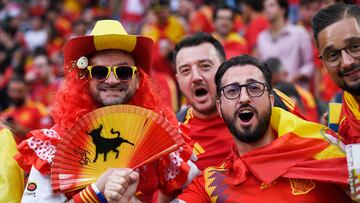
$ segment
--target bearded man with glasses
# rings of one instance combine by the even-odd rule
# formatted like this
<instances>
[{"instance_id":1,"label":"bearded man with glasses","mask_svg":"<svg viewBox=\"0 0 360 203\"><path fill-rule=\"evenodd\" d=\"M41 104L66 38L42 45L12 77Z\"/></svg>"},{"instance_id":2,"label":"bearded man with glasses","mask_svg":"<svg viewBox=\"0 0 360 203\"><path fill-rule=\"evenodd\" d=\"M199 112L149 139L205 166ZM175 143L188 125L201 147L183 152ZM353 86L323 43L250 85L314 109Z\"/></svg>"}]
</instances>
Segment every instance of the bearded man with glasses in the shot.
<instances>
[{"instance_id":1,"label":"bearded man with glasses","mask_svg":"<svg viewBox=\"0 0 360 203\"><path fill-rule=\"evenodd\" d=\"M274 107L274 97L271 90L271 73L267 66L256 59L245 54L231 59L223 63L216 72L215 79L217 94L217 108L232 134L235 143L232 147L232 152L222 165L209 167L204 170L203 174L195 178L191 184L172 202L240 202L245 203L270 202L285 203L289 202L300 203L305 202L309 203L326 202L332 203L343 202L353 202L341 187L347 187L347 166L343 149L343 144L332 135L336 135L325 126L303 120L293 114L278 107Z\"/></svg>"},{"instance_id":2,"label":"bearded man with glasses","mask_svg":"<svg viewBox=\"0 0 360 203\"><path fill-rule=\"evenodd\" d=\"M67 200L74 202L116 202L142 201L147 202L155 201L166 202L186 184L197 171L196 166L189 160L192 154L190 146L185 145L182 150L167 156L141 167L136 171L125 168L117 168L109 169L94 183L83 190L65 194L59 193L53 194L51 187L50 168L57 144L62 135L81 117L98 108L112 105L129 104L143 107L154 111L163 116L175 126L177 126L177 120L170 108L166 106L154 89L154 85L150 82L148 75L152 63L153 41L149 38L133 35L128 35L120 22L113 20L102 20L97 22L90 35L73 38L68 41L64 48L65 83L57 93L52 110L52 115L56 123L53 128L34 131L30 134L31 138L19 145L19 153L16 158L19 164L26 170L32 169L27 183L36 185L36 192L26 187L22 202L63 202ZM34 147L40 143L41 147Z\"/></svg>"},{"instance_id":3,"label":"bearded man with glasses","mask_svg":"<svg viewBox=\"0 0 360 203\"><path fill-rule=\"evenodd\" d=\"M344 143L348 144L360 142L360 112L359 108L360 90L360 5L335 4L321 10L315 15L312 21L315 41L320 54L319 57L329 73L332 79L338 86L344 90L342 101L342 105L331 105L329 111L329 126L338 131L340 135L344 138Z\"/></svg>"}]
</instances>

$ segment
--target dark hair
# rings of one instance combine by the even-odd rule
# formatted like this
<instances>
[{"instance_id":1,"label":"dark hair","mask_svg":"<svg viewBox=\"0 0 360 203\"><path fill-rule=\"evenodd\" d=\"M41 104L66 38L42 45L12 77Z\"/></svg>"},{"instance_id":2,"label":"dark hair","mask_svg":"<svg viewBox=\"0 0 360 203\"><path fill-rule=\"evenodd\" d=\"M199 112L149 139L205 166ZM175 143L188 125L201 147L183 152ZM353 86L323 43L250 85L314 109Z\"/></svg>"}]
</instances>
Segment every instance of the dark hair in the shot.
<instances>
[{"instance_id":1,"label":"dark hair","mask_svg":"<svg viewBox=\"0 0 360 203\"><path fill-rule=\"evenodd\" d=\"M8 82L9 85L11 82L19 82L25 84L25 86L26 86L30 85L28 83L22 75L20 75L16 74L12 76Z\"/></svg>"},{"instance_id":2,"label":"dark hair","mask_svg":"<svg viewBox=\"0 0 360 203\"><path fill-rule=\"evenodd\" d=\"M227 5L225 4L221 4L217 6L216 7L213 13L213 17L212 15L214 21L216 20L218 13L221 10L228 10L232 12L232 19L234 22L235 16L235 10Z\"/></svg>"},{"instance_id":3,"label":"dark hair","mask_svg":"<svg viewBox=\"0 0 360 203\"><path fill-rule=\"evenodd\" d=\"M268 59L264 62L272 73L277 73L281 71L282 71L283 67L282 68L282 64L279 58L273 57L272 57Z\"/></svg>"},{"instance_id":4,"label":"dark hair","mask_svg":"<svg viewBox=\"0 0 360 203\"><path fill-rule=\"evenodd\" d=\"M360 25L360 8L358 5L354 5L339 3L341 4L334 4L327 7L321 10L316 13L312 20L312 27L315 41L317 46L318 46L318 36L319 32L320 32L327 27L343 19L348 18L354 17L359 25Z\"/></svg>"},{"instance_id":5,"label":"dark hair","mask_svg":"<svg viewBox=\"0 0 360 203\"><path fill-rule=\"evenodd\" d=\"M285 94L289 97L293 97L297 99L298 100L298 104L297 105L302 109L304 109L304 106L302 102L301 97L294 84L286 82L279 82L274 88L278 90L279 90Z\"/></svg>"},{"instance_id":6,"label":"dark hair","mask_svg":"<svg viewBox=\"0 0 360 203\"><path fill-rule=\"evenodd\" d=\"M300 0L299 5L302 6L308 5L314 3L322 3L318 0Z\"/></svg>"},{"instance_id":7,"label":"dark hair","mask_svg":"<svg viewBox=\"0 0 360 203\"><path fill-rule=\"evenodd\" d=\"M258 12L262 12L263 10L263 4L264 0L243 0L243 3L251 8L255 11Z\"/></svg>"},{"instance_id":8,"label":"dark hair","mask_svg":"<svg viewBox=\"0 0 360 203\"><path fill-rule=\"evenodd\" d=\"M265 63L261 63L260 61L253 57L248 55L241 55L236 57L235 57L228 60L221 64L215 75L215 81L217 93L217 97L220 97L221 91L221 80L226 71L231 68L238 65L242 66L250 64L255 66L260 69L260 70L263 74L268 88L270 90L272 89L271 80L272 80L272 76L271 71L270 71Z\"/></svg>"},{"instance_id":9,"label":"dark hair","mask_svg":"<svg viewBox=\"0 0 360 203\"><path fill-rule=\"evenodd\" d=\"M221 63L225 61L226 59L226 57L224 49L220 42L213 37L209 34L201 32L198 32L193 35L184 37L180 42L176 44L174 54L174 61L176 61L176 57L178 53L182 48L191 47L197 46L204 43L209 43L213 45L217 51L219 58L219 59Z\"/></svg>"},{"instance_id":10,"label":"dark hair","mask_svg":"<svg viewBox=\"0 0 360 203\"><path fill-rule=\"evenodd\" d=\"M280 8L281 8L285 10L284 17L286 19L288 18L289 8L288 0L277 0L277 2Z\"/></svg>"}]
</instances>

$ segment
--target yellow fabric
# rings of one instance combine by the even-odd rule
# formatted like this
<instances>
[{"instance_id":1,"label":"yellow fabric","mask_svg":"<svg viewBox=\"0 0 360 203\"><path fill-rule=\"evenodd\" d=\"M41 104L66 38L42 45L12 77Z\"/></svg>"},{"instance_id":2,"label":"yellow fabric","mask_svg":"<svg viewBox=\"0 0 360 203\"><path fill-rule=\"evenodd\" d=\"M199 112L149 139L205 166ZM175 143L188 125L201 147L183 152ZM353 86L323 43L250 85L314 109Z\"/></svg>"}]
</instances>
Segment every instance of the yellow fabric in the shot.
<instances>
[{"instance_id":1,"label":"yellow fabric","mask_svg":"<svg viewBox=\"0 0 360 203\"><path fill-rule=\"evenodd\" d=\"M345 91L343 96L346 103L356 119L359 120L360 120L359 101L358 103L358 101L354 96L349 93Z\"/></svg>"},{"instance_id":2,"label":"yellow fabric","mask_svg":"<svg viewBox=\"0 0 360 203\"><path fill-rule=\"evenodd\" d=\"M309 91L298 85L295 85L295 87L299 94L306 100L307 104L310 108L314 108L316 107L316 103L314 98L312 94Z\"/></svg>"},{"instance_id":3,"label":"yellow fabric","mask_svg":"<svg viewBox=\"0 0 360 203\"><path fill-rule=\"evenodd\" d=\"M294 110L295 106L295 105L294 101L282 92L276 89L273 89L280 98L281 96L281 100L283 101L287 108L288 108L292 111Z\"/></svg>"},{"instance_id":4,"label":"yellow fabric","mask_svg":"<svg viewBox=\"0 0 360 203\"><path fill-rule=\"evenodd\" d=\"M8 129L0 129L0 137L1 141L0 148L0 158L1 162L0 167L0 202L12 203L16 203L21 201L22 195L24 188L24 175L22 169L18 166L17 162L12 157L17 153L16 144L13 137L11 133Z\"/></svg>"},{"instance_id":5,"label":"yellow fabric","mask_svg":"<svg viewBox=\"0 0 360 203\"><path fill-rule=\"evenodd\" d=\"M301 119L295 115L282 109L277 107L273 107L272 112L271 120L270 124L272 129L278 132L278 137L285 135L290 132L295 134L300 137L307 138L311 138L320 139L328 142L329 146L314 156L313 158L320 160L321 159L345 157L345 153L341 142L340 140L326 133L328 127L315 123L307 121Z\"/></svg>"},{"instance_id":6,"label":"yellow fabric","mask_svg":"<svg viewBox=\"0 0 360 203\"><path fill-rule=\"evenodd\" d=\"M181 40L184 36L185 36L186 32L183 26L177 17L172 15L168 18L168 22L164 30L162 30L155 24L145 24L142 29L141 31L141 35L148 37L152 39L157 43L160 39L165 38L167 39L174 44Z\"/></svg>"},{"instance_id":7,"label":"yellow fabric","mask_svg":"<svg viewBox=\"0 0 360 203\"><path fill-rule=\"evenodd\" d=\"M136 36L130 35L129 36L125 29L119 21L113 20L101 20L96 23L91 33L94 37L94 44L96 48L96 50L115 49L121 49L126 51L131 52L133 51L136 45L137 40Z\"/></svg>"},{"instance_id":8,"label":"yellow fabric","mask_svg":"<svg viewBox=\"0 0 360 203\"><path fill-rule=\"evenodd\" d=\"M111 20L101 20L103 21L98 21L95 25L91 33L91 35L95 35L93 36L100 35L116 34L123 35L128 35L128 34L125 29L119 21Z\"/></svg>"},{"instance_id":9,"label":"yellow fabric","mask_svg":"<svg viewBox=\"0 0 360 203\"><path fill-rule=\"evenodd\" d=\"M341 103L329 103L329 116L328 114L329 119L329 123L335 124L339 124L340 118L341 113L342 105Z\"/></svg>"}]
</instances>

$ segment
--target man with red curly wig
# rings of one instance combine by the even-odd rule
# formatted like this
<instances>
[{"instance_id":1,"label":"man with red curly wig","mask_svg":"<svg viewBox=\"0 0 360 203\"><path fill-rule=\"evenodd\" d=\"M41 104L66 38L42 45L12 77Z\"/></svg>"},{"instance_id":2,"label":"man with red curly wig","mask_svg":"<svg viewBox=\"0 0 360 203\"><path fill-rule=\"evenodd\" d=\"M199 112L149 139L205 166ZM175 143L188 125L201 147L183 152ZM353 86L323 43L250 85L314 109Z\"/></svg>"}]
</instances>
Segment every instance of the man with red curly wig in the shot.
<instances>
[{"instance_id":1,"label":"man with red curly wig","mask_svg":"<svg viewBox=\"0 0 360 203\"><path fill-rule=\"evenodd\" d=\"M181 162L175 164L167 157L141 167L136 171L124 168L117 168L109 169L94 183L76 194L53 194L51 187L50 171L53 158L56 151L56 146L62 136L77 120L93 110L106 106L121 104L129 104L143 107L154 111L163 116L176 126L177 122L174 114L168 108L163 106L163 102L155 92L147 74L151 68L153 41L149 38L127 34L120 22L112 20L103 20L97 22L90 36L83 36L70 39L64 47L65 84L57 93L53 106L52 115L56 124L53 128L31 131L31 138L19 145L20 154L16 156L17 161L24 169L31 170L28 184L36 184L36 189L29 191L27 186L24 194L22 202L63 202L70 199L74 202L106 202L105 198L110 202L120 202L139 201L149 202L154 201L167 201L197 173L197 167L190 161L192 154L190 148L185 147L173 154ZM124 192L123 184L132 188L132 192ZM175 172L171 176L167 173ZM135 196L131 195L136 191Z\"/></svg>"}]
</instances>

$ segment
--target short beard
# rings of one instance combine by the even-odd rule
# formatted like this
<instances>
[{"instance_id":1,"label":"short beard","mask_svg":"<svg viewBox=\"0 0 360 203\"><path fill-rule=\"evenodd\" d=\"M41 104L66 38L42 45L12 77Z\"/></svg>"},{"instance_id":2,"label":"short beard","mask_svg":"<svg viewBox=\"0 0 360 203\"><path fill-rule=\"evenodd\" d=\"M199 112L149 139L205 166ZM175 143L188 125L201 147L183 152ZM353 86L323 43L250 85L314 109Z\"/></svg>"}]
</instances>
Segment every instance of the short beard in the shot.
<instances>
[{"instance_id":1,"label":"short beard","mask_svg":"<svg viewBox=\"0 0 360 203\"><path fill-rule=\"evenodd\" d=\"M13 106L19 107L23 106L25 102L25 99L15 99L17 100L12 100L12 103L15 105Z\"/></svg>"},{"instance_id":2,"label":"short beard","mask_svg":"<svg viewBox=\"0 0 360 203\"><path fill-rule=\"evenodd\" d=\"M341 88L346 91L353 95L358 96L360 96L360 81L359 83L352 86L350 86L344 81L343 85L341 85ZM360 64L352 64L351 67L345 70L341 71L339 71L338 76L342 78L347 73L353 71L357 69L360 69Z\"/></svg>"},{"instance_id":3,"label":"short beard","mask_svg":"<svg viewBox=\"0 0 360 203\"><path fill-rule=\"evenodd\" d=\"M263 114L265 115L260 115L258 118L258 123L253 129L247 128L242 131L242 130L236 128L235 123L236 118L235 115L232 119L228 117L223 114L223 118L233 136L234 136L240 141L244 143L254 143L262 139L267 131L270 125L271 114L272 110L271 105L268 110Z\"/></svg>"}]
</instances>

